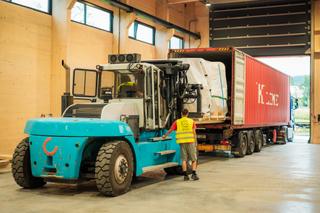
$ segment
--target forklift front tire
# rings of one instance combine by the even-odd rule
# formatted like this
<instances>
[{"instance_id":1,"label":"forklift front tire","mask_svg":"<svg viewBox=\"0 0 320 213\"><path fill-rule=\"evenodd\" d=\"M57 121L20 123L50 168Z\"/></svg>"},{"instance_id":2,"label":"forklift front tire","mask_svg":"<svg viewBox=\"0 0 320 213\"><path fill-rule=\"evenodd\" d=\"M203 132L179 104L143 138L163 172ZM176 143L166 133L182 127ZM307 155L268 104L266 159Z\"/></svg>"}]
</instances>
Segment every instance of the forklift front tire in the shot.
<instances>
[{"instance_id":1,"label":"forklift front tire","mask_svg":"<svg viewBox=\"0 0 320 213\"><path fill-rule=\"evenodd\" d=\"M133 174L133 155L130 147L128 143L124 141L116 141L103 144L100 149L97 156L95 166L95 173L96 185L98 189L103 195L110 196L117 196L126 193L130 188L132 180Z\"/></svg>"}]
</instances>

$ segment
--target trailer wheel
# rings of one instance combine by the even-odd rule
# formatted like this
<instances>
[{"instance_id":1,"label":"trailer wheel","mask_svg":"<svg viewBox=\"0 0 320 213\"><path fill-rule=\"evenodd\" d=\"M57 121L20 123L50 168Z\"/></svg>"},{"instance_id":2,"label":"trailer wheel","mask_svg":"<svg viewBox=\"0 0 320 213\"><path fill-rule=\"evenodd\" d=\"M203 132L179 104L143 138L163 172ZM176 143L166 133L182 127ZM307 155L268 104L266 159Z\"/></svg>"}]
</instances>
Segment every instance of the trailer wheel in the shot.
<instances>
[{"instance_id":1,"label":"trailer wheel","mask_svg":"<svg viewBox=\"0 0 320 213\"><path fill-rule=\"evenodd\" d=\"M238 139L237 142L237 146L235 152L233 153L235 157L244 157L246 155L247 149L247 135L244 133L246 132L240 131L237 136L238 136L237 139Z\"/></svg>"},{"instance_id":2,"label":"trailer wheel","mask_svg":"<svg viewBox=\"0 0 320 213\"><path fill-rule=\"evenodd\" d=\"M19 143L14 152L12 162L12 174L16 183L20 186L24 188L30 188L28 189L41 187L47 183L42 179L44 178L34 177L32 174L31 170L30 151L29 142L29 138L25 138Z\"/></svg>"},{"instance_id":3,"label":"trailer wheel","mask_svg":"<svg viewBox=\"0 0 320 213\"><path fill-rule=\"evenodd\" d=\"M116 142L107 143L103 144L100 149L97 156L95 166L95 174L96 184L98 189L103 195L110 196L117 196L125 193L129 190L132 181L133 173L133 155L129 144L123 141L114 141Z\"/></svg>"},{"instance_id":4,"label":"trailer wheel","mask_svg":"<svg viewBox=\"0 0 320 213\"><path fill-rule=\"evenodd\" d=\"M278 140L282 145L287 143L288 142L287 127L285 126L283 126L278 133L278 135L282 135L280 136L278 136Z\"/></svg>"},{"instance_id":5,"label":"trailer wheel","mask_svg":"<svg viewBox=\"0 0 320 213\"><path fill-rule=\"evenodd\" d=\"M263 135L261 130L255 130L254 134L255 140L255 147L254 151L256 152L260 152L262 150L263 144Z\"/></svg>"},{"instance_id":6,"label":"trailer wheel","mask_svg":"<svg viewBox=\"0 0 320 213\"><path fill-rule=\"evenodd\" d=\"M246 154L249 155L253 154L255 147L255 140L254 136L253 131L248 131L247 134L248 145Z\"/></svg>"}]
</instances>

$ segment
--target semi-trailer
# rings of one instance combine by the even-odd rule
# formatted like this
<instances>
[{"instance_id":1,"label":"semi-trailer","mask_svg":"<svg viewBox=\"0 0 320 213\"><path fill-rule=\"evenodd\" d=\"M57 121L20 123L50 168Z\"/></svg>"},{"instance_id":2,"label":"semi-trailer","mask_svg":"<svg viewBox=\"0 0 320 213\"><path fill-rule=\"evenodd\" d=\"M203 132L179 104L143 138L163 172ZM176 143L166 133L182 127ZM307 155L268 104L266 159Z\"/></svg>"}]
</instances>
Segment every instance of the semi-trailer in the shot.
<instances>
[{"instance_id":1,"label":"semi-trailer","mask_svg":"<svg viewBox=\"0 0 320 213\"><path fill-rule=\"evenodd\" d=\"M285 144L288 139L288 133L292 128L290 124L290 80L289 76L267 65L237 49L233 48L198 48L194 49L184 49L170 50L169 54L169 58L186 62L196 58L200 58L207 61L214 62L219 62L223 64L223 69L220 68L220 78L225 79L226 85L221 81L220 85L215 84L216 90L221 88L217 95L217 91L209 87L205 87L206 92L201 96L203 109L203 104L209 104L214 105L209 100L221 101L221 104L206 112L205 109L193 114L197 124L198 146L198 150L207 152L217 150L230 151L236 156L241 157L254 152L260 152L262 147L265 142ZM203 66L203 76L210 76L207 74L215 70L213 69L207 69ZM189 83L198 83L195 77ZM204 81L210 82L213 78L208 78ZM225 86L227 88L227 92L222 91ZM222 104L225 104L225 109L221 108ZM191 71L186 75L192 75Z\"/></svg>"}]
</instances>

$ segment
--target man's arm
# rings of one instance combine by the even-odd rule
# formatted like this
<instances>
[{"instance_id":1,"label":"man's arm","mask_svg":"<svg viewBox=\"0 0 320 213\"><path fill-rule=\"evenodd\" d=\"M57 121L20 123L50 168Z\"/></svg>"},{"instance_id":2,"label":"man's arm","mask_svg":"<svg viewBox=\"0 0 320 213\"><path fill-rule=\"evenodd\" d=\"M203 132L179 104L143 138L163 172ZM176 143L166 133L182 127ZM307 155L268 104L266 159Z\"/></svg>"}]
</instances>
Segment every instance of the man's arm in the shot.
<instances>
[{"instance_id":1,"label":"man's arm","mask_svg":"<svg viewBox=\"0 0 320 213\"><path fill-rule=\"evenodd\" d=\"M176 120L172 125L168 131L169 132L165 132L167 133L161 137L164 139L173 131L177 129L176 124Z\"/></svg>"},{"instance_id":2,"label":"man's arm","mask_svg":"<svg viewBox=\"0 0 320 213\"><path fill-rule=\"evenodd\" d=\"M195 139L195 142L197 142L196 129L196 125L194 121L193 126L193 131Z\"/></svg>"}]
</instances>

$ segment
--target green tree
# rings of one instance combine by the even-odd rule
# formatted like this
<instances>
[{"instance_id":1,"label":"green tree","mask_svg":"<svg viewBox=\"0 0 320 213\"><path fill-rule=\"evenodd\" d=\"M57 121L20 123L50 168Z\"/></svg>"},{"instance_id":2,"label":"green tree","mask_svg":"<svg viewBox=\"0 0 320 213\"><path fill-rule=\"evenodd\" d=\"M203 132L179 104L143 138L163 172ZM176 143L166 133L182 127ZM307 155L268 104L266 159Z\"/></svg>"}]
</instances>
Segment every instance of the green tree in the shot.
<instances>
[{"instance_id":1,"label":"green tree","mask_svg":"<svg viewBox=\"0 0 320 213\"><path fill-rule=\"evenodd\" d=\"M308 107L309 107L310 97L310 75L305 75L304 77L304 81L302 85L301 86L302 91L303 89L303 93L302 102L303 106Z\"/></svg>"}]
</instances>

